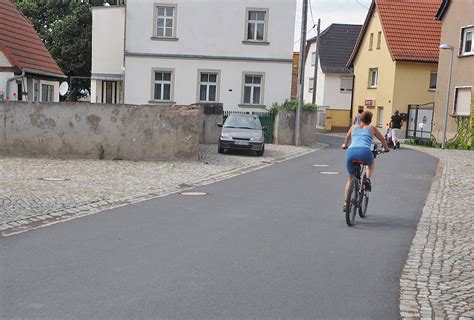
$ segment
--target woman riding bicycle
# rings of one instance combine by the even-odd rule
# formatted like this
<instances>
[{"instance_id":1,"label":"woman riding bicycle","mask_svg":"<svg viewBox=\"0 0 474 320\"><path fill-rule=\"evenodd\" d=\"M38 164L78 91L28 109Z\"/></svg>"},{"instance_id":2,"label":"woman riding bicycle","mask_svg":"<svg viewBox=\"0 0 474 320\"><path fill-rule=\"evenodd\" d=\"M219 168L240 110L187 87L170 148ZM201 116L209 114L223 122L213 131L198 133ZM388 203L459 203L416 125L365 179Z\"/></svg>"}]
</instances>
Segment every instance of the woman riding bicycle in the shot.
<instances>
[{"instance_id":1,"label":"woman riding bicycle","mask_svg":"<svg viewBox=\"0 0 474 320\"><path fill-rule=\"evenodd\" d=\"M370 179L374 171L374 157L371 148L374 135L382 144L385 152L389 152L389 148L385 139L381 132L376 128L370 124L372 120L373 115L370 111L365 111L360 116L360 123L352 126L346 135L344 143L342 146L343 149L348 149L346 153L346 168L349 176L345 186L344 194L346 199L351 182L356 171L356 164L352 161L361 161L368 166L368 179L366 188L369 192L371 189L371 184ZM346 206L345 204L344 209L345 211Z\"/></svg>"}]
</instances>

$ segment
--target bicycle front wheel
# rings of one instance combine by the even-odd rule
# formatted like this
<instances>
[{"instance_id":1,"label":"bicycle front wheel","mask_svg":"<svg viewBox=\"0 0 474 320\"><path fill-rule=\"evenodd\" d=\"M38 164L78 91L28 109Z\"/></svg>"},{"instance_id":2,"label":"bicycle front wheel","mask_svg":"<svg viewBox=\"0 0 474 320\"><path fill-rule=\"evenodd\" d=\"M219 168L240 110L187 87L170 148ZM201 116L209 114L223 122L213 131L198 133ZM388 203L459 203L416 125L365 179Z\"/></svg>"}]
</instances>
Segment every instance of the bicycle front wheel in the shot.
<instances>
[{"instance_id":1,"label":"bicycle front wheel","mask_svg":"<svg viewBox=\"0 0 474 320\"><path fill-rule=\"evenodd\" d=\"M354 177L352 180L347 196L346 201L346 222L348 226L353 226L354 224L356 214L358 206L358 180Z\"/></svg>"}]
</instances>

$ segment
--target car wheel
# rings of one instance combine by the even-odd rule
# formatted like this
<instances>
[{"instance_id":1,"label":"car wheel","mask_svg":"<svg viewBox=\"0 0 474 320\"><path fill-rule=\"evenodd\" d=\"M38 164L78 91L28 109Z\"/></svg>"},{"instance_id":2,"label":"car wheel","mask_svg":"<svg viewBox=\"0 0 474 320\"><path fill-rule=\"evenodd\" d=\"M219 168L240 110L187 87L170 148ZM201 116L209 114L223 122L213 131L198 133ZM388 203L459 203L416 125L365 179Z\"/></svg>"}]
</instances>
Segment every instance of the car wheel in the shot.
<instances>
[{"instance_id":1,"label":"car wheel","mask_svg":"<svg viewBox=\"0 0 474 320\"><path fill-rule=\"evenodd\" d=\"M263 156L264 154L264 147L263 145L262 150L256 152L257 156Z\"/></svg>"},{"instance_id":2,"label":"car wheel","mask_svg":"<svg viewBox=\"0 0 474 320\"><path fill-rule=\"evenodd\" d=\"M224 149L220 147L218 147L218 152L219 154L223 154L224 153Z\"/></svg>"}]
</instances>

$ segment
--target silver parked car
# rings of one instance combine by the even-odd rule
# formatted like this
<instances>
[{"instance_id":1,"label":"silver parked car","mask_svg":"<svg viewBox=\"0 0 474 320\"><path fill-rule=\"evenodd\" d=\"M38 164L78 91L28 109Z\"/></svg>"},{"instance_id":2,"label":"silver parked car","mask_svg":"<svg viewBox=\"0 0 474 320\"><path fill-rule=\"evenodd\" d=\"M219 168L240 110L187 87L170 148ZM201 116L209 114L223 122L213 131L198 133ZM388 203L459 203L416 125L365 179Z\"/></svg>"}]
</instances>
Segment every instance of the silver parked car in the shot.
<instances>
[{"instance_id":1,"label":"silver parked car","mask_svg":"<svg viewBox=\"0 0 474 320\"><path fill-rule=\"evenodd\" d=\"M218 124L222 129L221 135L218 144L218 152L223 153L227 150L233 149L236 150L244 150L255 151L258 156L263 156L265 147L264 140L264 132L266 128L262 126L259 118L255 115L230 115L226 120L224 124Z\"/></svg>"}]
</instances>

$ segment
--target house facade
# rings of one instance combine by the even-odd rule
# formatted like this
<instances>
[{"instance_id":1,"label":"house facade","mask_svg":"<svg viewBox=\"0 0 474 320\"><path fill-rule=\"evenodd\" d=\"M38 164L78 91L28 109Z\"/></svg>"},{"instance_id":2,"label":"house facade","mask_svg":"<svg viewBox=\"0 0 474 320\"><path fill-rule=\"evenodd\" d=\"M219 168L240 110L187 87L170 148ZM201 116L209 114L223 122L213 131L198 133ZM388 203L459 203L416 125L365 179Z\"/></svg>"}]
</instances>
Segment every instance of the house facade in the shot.
<instances>
[{"instance_id":1,"label":"house facade","mask_svg":"<svg viewBox=\"0 0 474 320\"><path fill-rule=\"evenodd\" d=\"M66 78L60 68L54 60L40 39L30 22L20 12L10 0L0 0L0 100L17 101L59 102L59 85L60 81Z\"/></svg>"},{"instance_id":2,"label":"house facade","mask_svg":"<svg viewBox=\"0 0 474 320\"><path fill-rule=\"evenodd\" d=\"M337 24L332 24L320 34L318 68L316 86L316 96L315 103L319 106L326 109L326 119L331 121L330 126L332 131L336 131L347 130L351 123L350 118L353 82L353 77L352 70L346 66L352 52L361 28L361 25ZM315 70L317 37L308 40L306 47L305 74L305 84L304 101L310 103L313 98L314 76Z\"/></svg>"},{"instance_id":3,"label":"house facade","mask_svg":"<svg viewBox=\"0 0 474 320\"><path fill-rule=\"evenodd\" d=\"M456 134L458 130L457 122L470 117L474 119L474 111L472 105L472 101L474 98L474 46L473 42L474 38L474 1L450 1L444 0L437 14L436 18L442 22L441 43L454 46L452 76L448 108L447 139L453 138ZM436 108L434 113L433 134L438 141L441 141L444 127L445 107L447 96L447 89L449 72L450 58L451 54L449 50L441 50L439 59L437 88L436 99Z\"/></svg>"},{"instance_id":4,"label":"house facade","mask_svg":"<svg viewBox=\"0 0 474 320\"><path fill-rule=\"evenodd\" d=\"M163 0L158 3L152 0L128 1L125 7L110 7L93 9L93 49L92 84L93 102L123 102L129 104L170 104L223 103L225 110L252 111L261 111L275 102L281 102L291 97L291 84L294 29L296 0L283 0L275 2L270 0L206 1ZM107 55L101 55L101 46L106 47ZM105 22L113 20L113 29Z\"/></svg>"},{"instance_id":5,"label":"house facade","mask_svg":"<svg viewBox=\"0 0 474 320\"><path fill-rule=\"evenodd\" d=\"M105 6L103 7L92 7L92 59L91 82L91 103L106 103L113 104L124 103L124 79L125 63L124 59L125 41L124 33L125 23L125 6Z\"/></svg>"},{"instance_id":6,"label":"house facade","mask_svg":"<svg viewBox=\"0 0 474 320\"><path fill-rule=\"evenodd\" d=\"M365 22L359 35L356 45L347 66L354 68L354 88L352 110L353 118L357 113L358 109L370 110L374 115L373 124L381 128L386 128L395 110L407 115L406 129L408 136L415 134L420 127L419 122L423 123L422 128L425 132L420 134L424 137L430 138L432 115L436 93L437 67L441 26L440 22L435 20L433 16L438 10L441 0L420 0L406 1L374 0L371 5Z\"/></svg>"}]
</instances>

